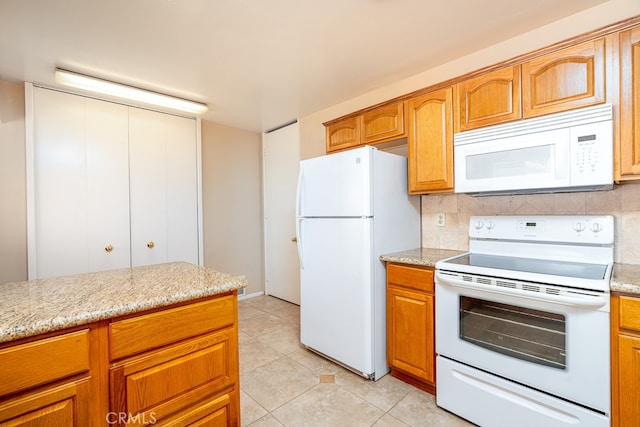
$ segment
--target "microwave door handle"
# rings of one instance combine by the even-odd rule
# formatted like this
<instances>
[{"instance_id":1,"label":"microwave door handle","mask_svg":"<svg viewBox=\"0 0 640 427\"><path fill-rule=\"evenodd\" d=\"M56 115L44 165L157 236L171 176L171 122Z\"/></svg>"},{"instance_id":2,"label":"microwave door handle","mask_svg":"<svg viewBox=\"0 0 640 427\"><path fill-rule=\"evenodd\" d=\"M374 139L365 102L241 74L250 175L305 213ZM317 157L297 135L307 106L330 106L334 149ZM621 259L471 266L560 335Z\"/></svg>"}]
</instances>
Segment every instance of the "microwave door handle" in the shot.
<instances>
[{"instance_id":1,"label":"microwave door handle","mask_svg":"<svg viewBox=\"0 0 640 427\"><path fill-rule=\"evenodd\" d=\"M485 291L490 293L515 296L549 303L564 304L562 305L596 308L604 306L608 301L609 295L604 293L600 296L583 295L581 296L550 295L542 293L538 293L516 289L499 287L478 283L471 283L446 275L439 271L436 271L436 283L442 285L452 287L458 287L468 289Z\"/></svg>"}]
</instances>

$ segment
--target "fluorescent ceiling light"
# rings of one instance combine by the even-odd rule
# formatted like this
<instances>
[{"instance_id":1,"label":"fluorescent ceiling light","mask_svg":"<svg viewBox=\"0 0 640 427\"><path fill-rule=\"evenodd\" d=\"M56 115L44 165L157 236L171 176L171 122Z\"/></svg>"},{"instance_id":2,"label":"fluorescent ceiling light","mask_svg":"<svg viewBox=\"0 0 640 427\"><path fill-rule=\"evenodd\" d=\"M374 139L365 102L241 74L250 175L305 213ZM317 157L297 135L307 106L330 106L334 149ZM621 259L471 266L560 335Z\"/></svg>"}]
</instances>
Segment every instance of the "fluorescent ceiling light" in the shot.
<instances>
[{"instance_id":1,"label":"fluorescent ceiling light","mask_svg":"<svg viewBox=\"0 0 640 427\"><path fill-rule=\"evenodd\" d=\"M56 69L55 74L55 79L56 83L67 86L129 100L196 114L202 114L208 110L208 105L191 101L133 87L96 78L60 69Z\"/></svg>"}]
</instances>

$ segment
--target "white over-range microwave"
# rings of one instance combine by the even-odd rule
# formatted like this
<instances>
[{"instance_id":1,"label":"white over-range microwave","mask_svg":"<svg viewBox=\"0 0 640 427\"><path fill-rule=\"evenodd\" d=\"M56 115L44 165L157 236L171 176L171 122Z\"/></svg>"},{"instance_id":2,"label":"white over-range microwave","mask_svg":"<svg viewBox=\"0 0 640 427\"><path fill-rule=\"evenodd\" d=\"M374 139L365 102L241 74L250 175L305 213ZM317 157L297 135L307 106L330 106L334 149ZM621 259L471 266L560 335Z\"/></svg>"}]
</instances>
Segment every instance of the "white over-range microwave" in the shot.
<instances>
[{"instance_id":1,"label":"white over-range microwave","mask_svg":"<svg viewBox=\"0 0 640 427\"><path fill-rule=\"evenodd\" d=\"M613 185L613 132L611 103L596 106L460 133L454 134L455 182L455 192L480 195L595 190L611 189Z\"/></svg>"}]
</instances>

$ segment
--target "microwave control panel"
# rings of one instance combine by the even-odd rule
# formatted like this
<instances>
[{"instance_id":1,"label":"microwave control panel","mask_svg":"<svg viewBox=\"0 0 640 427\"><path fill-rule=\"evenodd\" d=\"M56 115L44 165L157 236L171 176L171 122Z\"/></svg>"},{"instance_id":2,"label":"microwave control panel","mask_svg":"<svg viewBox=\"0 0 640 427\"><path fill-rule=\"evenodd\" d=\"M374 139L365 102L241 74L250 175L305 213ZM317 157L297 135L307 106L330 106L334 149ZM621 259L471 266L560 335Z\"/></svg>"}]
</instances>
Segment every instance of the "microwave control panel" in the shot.
<instances>
[{"instance_id":1,"label":"microwave control panel","mask_svg":"<svg viewBox=\"0 0 640 427\"><path fill-rule=\"evenodd\" d=\"M613 181L613 132L611 120L583 125L570 128L571 136L571 159L572 163L570 180L572 185L589 185L605 183Z\"/></svg>"}]
</instances>

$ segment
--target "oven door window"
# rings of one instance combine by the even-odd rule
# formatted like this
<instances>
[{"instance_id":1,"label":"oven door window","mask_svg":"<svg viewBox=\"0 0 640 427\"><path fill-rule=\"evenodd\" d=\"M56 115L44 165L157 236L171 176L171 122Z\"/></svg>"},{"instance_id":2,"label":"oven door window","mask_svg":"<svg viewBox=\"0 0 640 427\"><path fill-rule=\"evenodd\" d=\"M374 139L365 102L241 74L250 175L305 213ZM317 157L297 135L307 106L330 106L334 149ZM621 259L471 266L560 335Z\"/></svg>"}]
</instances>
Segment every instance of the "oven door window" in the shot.
<instances>
[{"instance_id":1,"label":"oven door window","mask_svg":"<svg viewBox=\"0 0 640 427\"><path fill-rule=\"evenodd\" d=\"M551 367L561 369L566 369L566 341L565 337L566 321L564 315L535 310L468 297L460 296L460 339L508 356Z\"/></svg>"}]
</instances>

